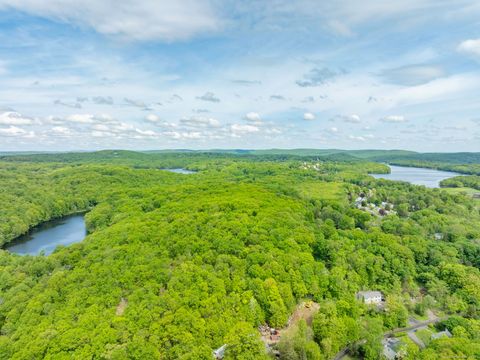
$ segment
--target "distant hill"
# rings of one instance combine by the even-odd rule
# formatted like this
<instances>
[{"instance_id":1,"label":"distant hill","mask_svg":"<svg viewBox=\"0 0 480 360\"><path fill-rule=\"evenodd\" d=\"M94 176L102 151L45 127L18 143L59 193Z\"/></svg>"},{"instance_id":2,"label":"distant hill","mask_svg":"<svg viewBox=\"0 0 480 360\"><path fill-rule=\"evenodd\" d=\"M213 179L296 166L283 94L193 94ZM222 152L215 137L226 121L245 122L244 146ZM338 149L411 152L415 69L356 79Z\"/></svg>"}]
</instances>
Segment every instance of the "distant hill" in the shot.
<instances>
[{"instance_id":1,"label":"distant hill","mask_svg":"<svg viewBox=\"0 0 480 360\"><path fill-rule=\"evenodd\" d=\"M420 153L412 151L400 150L351 150L329 149L271 149L269 150L252 150L250 154L262 155L271 154L281 155L279 154L302 156L316 156L323 157L336 155L349 156L355 158L379 162L416 161L456 164L475 164L480 163L480 153L476 152L442 153Z\"/></svg>"},{"instance_id":2,"label":"distant hill","mask_svg":"<svg viewBox=\"0 0 480 360\"><path fill-rule=\"evenodd\" d=\"M235 155L242 157L261 157L267 159L287 159L316 158L324 160L339 161L354 161L363 160L403 165L417 166L438 167L445 165L463 165L480 164L480 152L440 153L421 153L403 150L352 150L330 149L267 149L263 150L233 149L192 150L184 149L173 149L171 150L131 151L123 150L107 150L92 152L68 152L64 153L50 152L0 152L0 157L5 160L26 161L36 160L34 161L72 162L83 161L87 159L102 162L109 160L115 161L117 159L144 160L151 159L152 156L173 155L181 157L190 155L215 157L224 154Z\"/></svg>"}]
</instances>

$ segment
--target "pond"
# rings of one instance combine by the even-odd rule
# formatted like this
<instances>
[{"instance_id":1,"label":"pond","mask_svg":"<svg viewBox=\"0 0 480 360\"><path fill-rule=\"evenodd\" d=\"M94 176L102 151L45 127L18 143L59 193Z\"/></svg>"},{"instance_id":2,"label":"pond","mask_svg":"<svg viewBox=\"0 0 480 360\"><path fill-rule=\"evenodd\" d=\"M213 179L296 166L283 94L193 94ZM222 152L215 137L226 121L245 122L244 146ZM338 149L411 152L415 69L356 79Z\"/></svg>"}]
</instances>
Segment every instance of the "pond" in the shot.
<instances>
[{"instance_id":1,"label":"pond","mask_svg":"<svg viewBox=\"0 0 480 360\"><path fill-rule=\"evenodd\" d=\"M161 169L163 170L175 173L184 174L194 174L198 172L196 171L189 170L182 168L175 168L171 169Z\"/></svg>"},{"instance_id":2,"label":"pond","mask_svg":"<svg viewBox=\"0 0 480 360\"><path fill-rule=\"evenodd\" d=\"M370 174L375 178L379 179L379 178L391 180L408 182L415 185L422 185L431 188L436 188L440 187L440 182L445 179L460 175L459 173L423 168L408 167L389 165L391 172L390 174Z\"/></svg>"},{"instance_id":3,"label":"pond","mask_svg":"<svg viewBox=\"0 0 480 360\"><path fill-rule=\"evenodd\" d=\"M38 255L43 251L45 255L51 254L58 245L67 245L81 241L85 238L87 233L84 218L84 214L77 214L46 222L34 228L28 233L14 240L5 246L5 250L21 255Z\"/></svg>"}]
</instances>

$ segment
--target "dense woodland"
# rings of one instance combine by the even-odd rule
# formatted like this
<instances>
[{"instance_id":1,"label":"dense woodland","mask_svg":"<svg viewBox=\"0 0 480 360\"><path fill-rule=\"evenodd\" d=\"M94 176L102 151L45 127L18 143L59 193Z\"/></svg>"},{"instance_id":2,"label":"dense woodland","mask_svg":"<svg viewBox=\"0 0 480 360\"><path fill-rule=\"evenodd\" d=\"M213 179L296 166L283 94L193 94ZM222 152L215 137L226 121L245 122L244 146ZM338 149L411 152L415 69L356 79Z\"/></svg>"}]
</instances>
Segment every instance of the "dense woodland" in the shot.
<instances>
[{"instance_id":1,"label":"dense woodland","mask_svg":"<svg viewBox=\"0 0 480 360\"><path fill-rule=\"evenodd\" d=\"M143 153L108 151L95 153L4 156L0 164L0 243L6 244L41 222L84 210L89 234L83 242L59 248L49 256L19 256L0 249L0 359L212 359L212 350L228 343L225 359L269 359L257 329L262 324L282 329L299 302L312 301L320 305L311 325L301 321L279 342L280 359L331 359L346 346L354 356L367 359L381 359L383 333L406 326L409 316L423 317L432 310L442 318L437 329L447 328L454 336L431 341L424 350L408 343L405 359L480 358L480 202L465 195L373 178L367 174L388 171L387 166L358 158L320 158L312 154ZM380 290L386 295L386 310L375 309L354 299L358 290ZM377 215L364 210L354 203L359 197L382 210ZM161 169L183 167L199 171L191 175L174 174ZM468 177L459 177L443 186L473 186Z\"/></svg>"},{"instance_id":2,"label":"dense woodland","mask_svg":"<svg viewBox=\"0 0 480 360\"><path fill-rule=\"evenodd\" d=\"M444 187L457 188L461 188L465 187L474 189L476 190L480 190L480 176L476 176L472 175L473 176L461 176L455 177L448 179L442 181L441 186Z\"/></svg>"}]
</instances>

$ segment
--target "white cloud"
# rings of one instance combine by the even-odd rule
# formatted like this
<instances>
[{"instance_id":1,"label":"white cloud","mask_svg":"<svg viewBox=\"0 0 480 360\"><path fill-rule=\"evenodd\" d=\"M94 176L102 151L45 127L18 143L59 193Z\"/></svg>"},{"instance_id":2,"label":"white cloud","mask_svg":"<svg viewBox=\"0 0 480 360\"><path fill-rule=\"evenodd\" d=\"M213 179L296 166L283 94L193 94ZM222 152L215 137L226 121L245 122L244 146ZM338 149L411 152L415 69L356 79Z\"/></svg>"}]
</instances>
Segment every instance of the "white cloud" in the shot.
<instances>
[{"instance_id":1,"label":"white cloud","mask_svg":"<svg viewBox=\"0 0 480 360\"><path fill-rule=\"evenodd\" d=\"M0 75L4 75L8 74L7 67L7 63L4 61L0 59Z\"/></svg>"},{"instance_id":2,"label":"white cloud","mask_svg":"<svg viewBox=\"0 0 480 360\"><path fill-rule=\"evenodd\" d=\"M480 39L469 39L471 40L466 40L460 43L458 47L458 50L465 53L474 55L476 56L480 56Z\"/></svg>"},{"instance_id":3,"label":"white cloud","mask_svg":"<svg viewBox=\"0 0 480 360\"><path fill-rule=\"evenodd\" d=\"M159 116L155 114L149 114L145 116L145 120L149 122L156 123L160 122L161 120Z\"/></svg>"},{"instance_id":4,"label":"white cloud","mask_svg":"<svg viewBox=\"0 0 480 360\"><path fill-rule=\"evenodd\" d=\"M33 120L30 118L24 116L17 112L9 111L8 112L0 113L0 124L5 125L29 125L33 124Z\"/></svg>"},{"instance_id":5,"label":"white cloud","mask_svg":"<svg viewBox=\"0 0 480 360\"><path fill-rule=\"evenodd\" d=\"M82 107L82 105L78 102L66 102L58 99L54 101L55 106L56 105L59 105L71 108L81 109Z\"/></svg>"},{"instance_id":6,"label":"white cloud","mask_svg":"<svg viewBox=\"0 0 480 360\"><path fill-rule=\"evenodd\" d=\"M220 100L218 97L216 97L214 93L210 92L206 92L204 95L200 96L197 97L197 99L204 101L213 102L217 103L221 101Z\"/></svg>"},{"instance_id":7,"label":"white cloud","mask_svg":"<svg viewBox=\"0 0 480 360\"><path fill-rule=\"evenodd\" d=\"M359 136L349 135L349 137L348 137L350 140L363 142L366 141L366 138L362 136Z\"/></svg>"},{"instance_id":8,"label":"white cloud","mask_svg":"<svg viewBox=\"0 0 480 360\"><path fill-rule=\"evenodd\" d=\"M245 124L232 124L230 128L232 135L232 136L237 137L247 134L256 133L260 131L259 127L253 125Z\"/></svg>"},{"instance_id":9,"label":"white cloud","mask_svg":"<svg viewBox=\"0 0 480 360\"><path fill-rule=\"evenodd\" d=\"M335 33L342 36L346 37L350 37L355 36L353 32L348 26L341 22L337 20L331 20L328 24L329 29Z\"/></svg>"},{"instance_id":10,"label":"white cloud","mask_svg":"<svg viewBox=\"0 0 480 360\"><path fill-rule=\"evenodd\" d=\"M147 137L150 137L157 136L157 133L151 130L143 130L136 128L135 131L137 133L140 135Z\"/></svg>"},{"instance_id":11,"label":"white cloud","mask_svg":"<svg viewBox=\"0 0 480 360\"><path fill-rule=\"evenodd\" d=\"M34 137L35 135L33 131L28 132L25 130L21 128L15 126L11 126L7 128L0 128L0 136L11 137Z\"/></svg>"},{"instance_id":12,"label":"white cloud","mask_svg":"<svg viewBox=\"0 0 480 360\"><path fill-rule=\"evenodd\" d=\"M435 80L421 85L403 88L399 89L394 96L395 101L399 104L406 105L420 104L430 102L447 102L459 97L467 99L469 94L473 94L479 90L480 78L479 74L475 72L470 72L468 73L463 73L447 77L441 78Z\"/></svg>"},{"instance_id":13,"label":"white cloud","mask_svg":"<svg viewBox=\"0 0 480 360\"><path fill-rule=\"evenodd\" d=\"M202 139L203 137L202 133L197 131L188 132L170 131L166 131L161 134L165 136L171 138L175 140L195 140Z\"/></svg>"},{"instance_id":14,"label":"white cloud","mask_svg":"<svg viewBox=\"0 0 480 360\"><path fill-rule=\"evenodd\" d=\"M91 136L95 137L96 138L102 138L107 137L115 135L109 132L97 131L96 130L91 132Z\"/></svg>"},{"instance_id":15,"label":"white cloud","mask_svg":"<svg viewBox=\"0 0 480 360\"><path fill-rule=\"evenodd\" d=\"M345 122L352 123L360 123L361 121L360 116L355 114L350 115L342 116L342 117Z\"/></svg>"},{"instance_id":16,"label":"white cloud","mask_svg":"<svg viewBox=\"0 0 480 360\"><path fill-rule=\"evenodd\" d=\"M128 105L136 107L145 108L147 108L147 104L140 100L137 100L128 98L124 98L124 102Z\"/></svg>"},{"instance_id":17,"label":"white cloud","mask_svg":"<svg viewBox=\"0 0 480 360\"><path fill-rule=\"evenodd\" d=\"M258 113L254 112L250 112L245 115L245 119L248 121L256 123L260 123L262 121L260 115Z\"/></svg>"},{"instance_id":18,"label":"white cloud","mask_svg":"<svg viewBox=\"0 0 480 360\"><path fill-rule=\"evenodd\" d=\"M183 125L193 127L199 127L210 128L219 127L221 123L217 120L213 118L212 118L192 116L188 118L184 118L180 119L180 123Z\"/></svg>"},{"instance_id":19,"label":"white cloud","mask_svg":"<svg viewBox=\"0 0 480 360\"><path fill-rule=\"evenodd\" d=\"M82 1L70 0L1 0L0 9L13 8L20 11L74 25L79 25L92 28L99 33L131 40L161 40L170 41L186 39L202 33L219 30L222 22L215 13L209 1L203 0L186 0L178 1L156 0L125 0L121 1L109 0L86 0Z\"/></svg>"},{"instance_id":20,"label":"white cloud","mask_svg":"<svg viewBox=\"0 0 480 360\"><path fill-rule=\"evenodd\" d=\"M331 133L338 133L338 131L339 131L337 127L331 127L328 131Z\"/></svg>"},{"instance_id":21,"label":"white cloud","mask_svg":"<svg viewBox=\"0 0 480 360\"><path fill-rule=\"evenodd\" d=\"M409 66L404 66L386 70L383 71L381 75L389 82L398 84L403 85L411 86L423 84L431 81L445 76L446 74L445 70L441 66L437 65L407 65Z\"/></svg>"},{"instance_id":22,"label":"white cloud","mask_svg":"<svg viewBox=\"0 0 480 360\"><path fill-rule=\"evenodd\" d=\"M94 115L90 114L74 114L67 116L65 119L66 121L76 123L93 123L94 121Z\"/></svg>"},{"instance_id":23,"label":"white cloud","mask_svg":"<svg viewBox=\"0 0 480 360\"><path fill-rule=\"evenodd\" d=\"M390 115L380 119L380 121L388 123L403 123L407 121L404 116L398 115Z\"/></svg>"},{"instance_id":24,"label":"white cloud","mask_svg":"<svg viewBox=\"0 0 480 360\"><path fill-rule=\"evenodd\" d=\"M58 136L64 136L64 137L72 135L72 133L70 129L65 127L57 126L51 129L52 134Z\"/></svg>"},{"instance_id":25,"label":"white cloud","mask_svg":"<svg viewBox=\"0 0 480 360\"><path fill-rule=\"evenodd\" d=\"M264 129L264 133L268 135L278 135L283 133L281 129L273 127L274 128L268 128Z\"/></svg>"},{"instance_id":26,"label":"white cloud","mask_svg":"<svg viewBox=\"0 0 480 360\"><path fill-rule=\"evenodd\" d=\"M96 131L109 132L110 130L109 126L102 124L96 124L92 126L92 129Z\"/></svg>"},{"instance_id":27,"label":"white cloud","mask_svg":"<svg viewBox=\"0 0 480 360\"><path fill-rule=\"evenodd\" d=\"M112 97L108 96L105 97L101 96L94 96L93 98L92 96L92 100L95 104L102 105L113 105L114 102Z\"/></svg>"},{"instance_id":28,"label":"white cloud","mask_svg":"<svg viewBox=\"0 0 480 360\"><path fill-rule=\"evenodd\" d=\"M69 122L75 123L86 124L101 122L115 122L117 121L110 116L111 115L105 114L96 115L90 114L72 114L62 119L57 118L53 118L55 122L60 122L63 120Z\"/></svg>"},{"instance_id":29,"label":"white cloud","mask_svg":"<svg viewBox=\"0 0 480 360\"><path fill-rule=\"evenodd\" d=\"M304 112L303 119L306 120L311 121L316 119L316 118L315 114L314 114L310 112L306 112L305 114Z\"/></svg>"}]
</instances>

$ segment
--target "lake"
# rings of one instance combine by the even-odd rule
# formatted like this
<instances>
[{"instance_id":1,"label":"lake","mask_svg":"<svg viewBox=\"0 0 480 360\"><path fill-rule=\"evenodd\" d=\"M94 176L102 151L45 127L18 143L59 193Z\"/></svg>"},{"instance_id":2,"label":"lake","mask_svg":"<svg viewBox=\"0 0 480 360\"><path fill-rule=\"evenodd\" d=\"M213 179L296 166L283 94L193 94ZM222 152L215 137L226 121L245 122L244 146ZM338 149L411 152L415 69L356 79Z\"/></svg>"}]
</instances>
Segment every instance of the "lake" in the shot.
<instances>
[{"instance_id":1,"label":"lake","mask_svg":"<svg viewBox=\"0 0 480 360\"><path fill-rule=\"evenodd\" d=\"M77 214L46 222L34 228L28 233L14 240L5 246L5 250L21 255L39 255L43 250L46 256L51 254L58 245L67 245L81 241L85 238L87 233L84 218L84 214Z\"/></svg>"},{"instance_id":2,"label":"lake","mask_svg":"<svg viewBox=\"0 0 480 360\"><path fill-rule=\"evenodd\" d=\"M445 179L461 175L461 174L453 172L443 171L431 169L399 166L389 165L391 172L390 174L370 174L375 178L379 179L379 178L397 181L405 181L415 185L422 185L431 188L440 188L440 182Z\"/></svg>"},{"instance_id":3,"label":"lake","mask_svg":"<svg viewBox=\"0 0 480 360\"><path fill-rule=\"evenodd\" d=\"M174 168L172 169L161 169L163 170L175 173L184 174L194 174L198 172L181 168Z\"/></svg>"}]
</instances>

